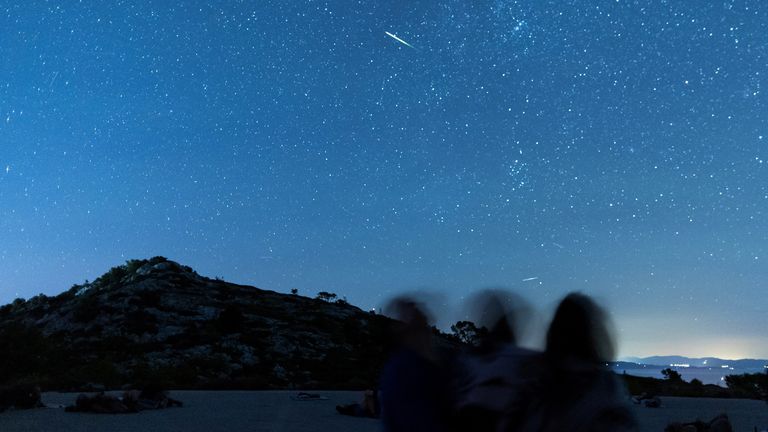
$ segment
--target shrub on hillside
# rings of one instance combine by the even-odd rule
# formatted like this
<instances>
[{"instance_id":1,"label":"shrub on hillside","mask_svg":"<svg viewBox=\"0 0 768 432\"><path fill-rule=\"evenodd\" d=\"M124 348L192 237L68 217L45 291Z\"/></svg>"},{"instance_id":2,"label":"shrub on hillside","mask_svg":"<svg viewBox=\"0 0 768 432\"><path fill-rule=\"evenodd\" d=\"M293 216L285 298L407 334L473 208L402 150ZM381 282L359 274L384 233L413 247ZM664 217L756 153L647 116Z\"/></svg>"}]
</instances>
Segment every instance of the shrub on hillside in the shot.
<instances>
[{"instance_id":1,"label":"shrub on hillside","mask_svg":"<svg viewBox=\"0 0 768 432\"><path fill-rule=\"evenodd\" d=\"M56 354L55 344L42 335L39 330L16 323L10 323L0 329L0 378L0 383L6 383L12 379L18 379L22 377L46 374L54 365L50 364Z\"/></svg>"},{"instance_id":2,"label":"shrub on hillside","mask_svg":"<svg viewBox=\"0 0 768 432\"><path fill-rule=\"evenodd\" d=\"M80 323L84 323L92 321L98 316L101 311L97 297L93 295L84 295L79 298L77 303L73 312L73 321Z\"/></svg>"},{"instance_id":3,"label":"shrub on hillside","mask_svg":"<svg viewBox=\"0 0 768 432\"><path fill-rule=\"evenodd\" d=\"M766 399L768 396L768 374L764 373L757 373L753 374L729 375L724 378L728 389L732 391L735 397L758 399Z\"/></svg>"},{"instance_id":4,"label":"shrub on hillside","mask_svg":"<svg viewBox=\"0 0 768 432\"><path fill-rule=\"evenodd\" d=\"M216 326L218 330L225 334L238 333L242 332L245 320L242 312L239 306L235 305L229 305L220 312L216 321Z\"/></svg>"}]
</instances>

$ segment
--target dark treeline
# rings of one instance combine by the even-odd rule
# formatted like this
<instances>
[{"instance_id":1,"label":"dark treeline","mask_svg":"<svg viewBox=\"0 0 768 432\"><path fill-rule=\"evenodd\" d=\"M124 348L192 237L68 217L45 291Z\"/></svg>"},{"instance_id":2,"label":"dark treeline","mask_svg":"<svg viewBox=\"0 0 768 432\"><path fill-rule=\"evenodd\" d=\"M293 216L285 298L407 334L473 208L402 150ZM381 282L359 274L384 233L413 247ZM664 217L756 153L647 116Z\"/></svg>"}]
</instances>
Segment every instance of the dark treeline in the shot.
<instances>
[{"instance_id":1,"label":"dark treeline","mask_svg":"<svg viewBox=\"0 0 768 432\"><path fill-rule=\"evenodd\" d=\"M768 374L747 374L729 375L725 377L726 387L710 384L704 384L695 378L688 382L681 379L668 378L664 379L634 376L630 374L620 374L630 393L638 395L643 393L661 396L692 397L729 398L760 399L765 400L768 395Z\"/></svg>"}]
</instances>

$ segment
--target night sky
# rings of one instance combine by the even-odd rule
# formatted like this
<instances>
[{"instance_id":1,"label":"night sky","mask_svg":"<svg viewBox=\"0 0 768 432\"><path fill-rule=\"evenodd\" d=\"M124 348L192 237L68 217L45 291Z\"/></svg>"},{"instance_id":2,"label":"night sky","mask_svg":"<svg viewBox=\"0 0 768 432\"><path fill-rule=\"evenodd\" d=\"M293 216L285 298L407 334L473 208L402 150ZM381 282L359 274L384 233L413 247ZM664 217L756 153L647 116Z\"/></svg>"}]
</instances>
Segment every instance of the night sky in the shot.
<instances>
[{"instance_id":1,"label":"night sky","mask_svg":"<svg viewBox=\"0 0 768 432\"><path fill-rule=\"evenodd\" d=\"M5 1L0 13L0 304L41 293L54 295L129 259L162 255L195 268L200 274L284 292L296 287L305 296L329 290L363 308L378 307L395 294L422 288L442 292L438 315L480 287L505 286L524 296L545 314L563 294L576 289L595 296L614 314L622 355L678 354L768 358L768 135L768 8L759 1L568 1L290 1L154 2Z\"/></svg>"}]
</instances>

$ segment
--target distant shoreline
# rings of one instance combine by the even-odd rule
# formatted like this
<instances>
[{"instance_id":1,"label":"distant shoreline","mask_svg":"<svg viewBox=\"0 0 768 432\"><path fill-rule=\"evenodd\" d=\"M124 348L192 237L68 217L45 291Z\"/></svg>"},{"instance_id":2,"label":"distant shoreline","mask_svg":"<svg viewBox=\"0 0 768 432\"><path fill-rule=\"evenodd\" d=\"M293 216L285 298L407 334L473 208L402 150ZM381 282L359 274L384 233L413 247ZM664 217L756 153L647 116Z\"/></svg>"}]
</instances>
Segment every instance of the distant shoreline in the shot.
<instances>
[{"instance_id":1,"label":"distant shoreline","mask_svg":"<svg viewBox=\"0 0 768 432\"><path fill-rule=\"evenodd\" d=\"M726 388L724 378L729 375L737 375L763 373L765 369L751 368L742 369L734 368L694 367L687 367L683 368L677 367L670 367L674 370L681 374L684 381L689 382L696 378L704 384L709 384L716 385ZM618 374L625 374L641 377L646 377L660 379L664 379L661 371L670 366L650 365L643 367L630 368L617 366L613 366L611 369Z\"/></svg>"}]
</instances>

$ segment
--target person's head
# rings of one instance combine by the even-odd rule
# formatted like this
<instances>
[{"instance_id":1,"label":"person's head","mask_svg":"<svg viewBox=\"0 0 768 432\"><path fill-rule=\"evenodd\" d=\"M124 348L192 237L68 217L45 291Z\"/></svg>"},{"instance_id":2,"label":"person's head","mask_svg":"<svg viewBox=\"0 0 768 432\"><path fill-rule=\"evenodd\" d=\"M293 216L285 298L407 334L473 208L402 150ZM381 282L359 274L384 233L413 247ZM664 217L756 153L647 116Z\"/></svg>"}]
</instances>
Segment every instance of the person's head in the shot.
<instances>
[{"instance_id":1,"label":"person's head","mask_svg":"<svg viewBox=\"0 0 768 432\"><path fill-rule=\"evenodd\" d=\"M570 293L560 303L553 318L547 333L546 353L550 360L559 361L576 360L594 363L610 362L614 356L614 346L607 315L589 296L577 293Z\"/></svg>"},{"instance_id":2,"label":"person's head","mask_svg":"<svg viewBox=\"0 0 768 432\"><path fill-rule=\"evenodd\" d=\"M481 350L492 350L497 346L510 344L515 345L519 343L521 334L532 318L530 306L524 299L508 290L498 288L496 289L485 289L475 293L467 300L468 314L475 322L478 327L487 330L481 334L480 346Z\"/></svg>"},{"instance_id":3,"label":"person's head","mask_svg":"<svg viewBox=\"0 0 768 432\"><path fill-rule=\"evenodd\" d=\"M419 352L431 349L430 348L431 329L429 325L429 319L424 306L409 298L401 297L392 301L387 309L391 315L396 321L393 326L392 331L392 336L394 345L411 349Z\"/></svg>"}]
</instances>

